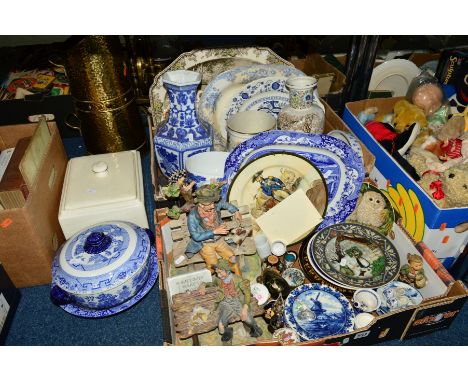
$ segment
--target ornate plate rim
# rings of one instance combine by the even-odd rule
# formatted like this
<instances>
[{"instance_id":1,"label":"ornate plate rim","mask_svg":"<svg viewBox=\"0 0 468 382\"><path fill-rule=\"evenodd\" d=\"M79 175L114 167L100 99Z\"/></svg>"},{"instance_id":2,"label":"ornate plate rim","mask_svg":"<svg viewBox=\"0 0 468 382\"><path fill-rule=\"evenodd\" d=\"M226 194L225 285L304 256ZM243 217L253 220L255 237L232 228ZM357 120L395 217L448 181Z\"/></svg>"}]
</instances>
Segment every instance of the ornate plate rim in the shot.
<instances>
[{"instance_id":1,"label":"ornate plate rim","mask_svg":"<svg viewBox=\"0 0 468 382\"><path fill-rule=\"evenodd\" d=\"M310 283L308 284L304 284L291 291L286 300L284 306L284 317L289 327L297 331L302 338L306 340L312 340L324 337L314 336L309 334L296 323L292 310L293 303L297 297L307 290L319 290L332 295L334 297L341 303L346 313L346 317L343 330L336 333L331 333L325 337L342 334L354 330L354 311L350 302L343 294L331 287L316 283ZM295 321L293 323L290 318L291 318Z\"/></svg>"},{"instance_id":2,"label":"ornate plate rim","mask_svg":"<svg viewBox=\"0 0 468 382\"><path fill-rule=\"evenodd\" d=\"M341 285L346 285L348 289L369 288L377 288L381 286L385 285L393 281L398 277L400 266L400 258L399 254L397 250L391 241L385 236L376 230L364 225L354 223L349 223L345 222L328 226L316 234L317 235L309 240L309 244L307 248L307 254L312 264L312 259L314 259L315 265L320 268L321 272L327 275L329 279L331 279L337 282ZM377 236L382 238L393 251L394 256L396 260L396 263L394 275L390 276L392 279L387 279L377 284L366 283L363 285L349 284L345 284L338 280L323 269L320 265L316 260L314 255L315 251L312 250L313 247L320 234L324 234L324 231L329 230L337 226L347 226L360 227L365 230L373 232ZM389 252L383 251L386 258L388 253ZM341 275L343 274L337 272L333 272Z\"/></svg>"}]
</instances>

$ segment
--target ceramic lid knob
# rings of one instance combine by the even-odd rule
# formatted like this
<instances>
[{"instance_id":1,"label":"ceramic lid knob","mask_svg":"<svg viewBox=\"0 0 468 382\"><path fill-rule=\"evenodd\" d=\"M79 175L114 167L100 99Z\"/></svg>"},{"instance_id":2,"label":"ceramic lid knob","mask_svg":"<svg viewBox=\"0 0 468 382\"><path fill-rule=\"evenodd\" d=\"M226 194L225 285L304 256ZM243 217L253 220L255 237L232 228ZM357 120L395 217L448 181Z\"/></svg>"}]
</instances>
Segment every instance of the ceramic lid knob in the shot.
<instances>
[{"instance_id":1,"label":"ceramic lid knob","mask_svg":"<svg viewBox=\"0 0 468 382\"><path fill-rule=\"evenodd\" d=\"M91 254L95 254L100 253L108 249L112 242L112 238L108 236L101 232L92 232L89 236L88 235L84 244L84 248L85 252Z\"/></svg>"},{"instance_id":2,"label":"ceramic lid knob","mask_svg":"<svg viewBox=\"0 0 468 382\"><path fill-rule=\"evenodd\" d=\"M92 167L92 171L98 176L106 176L108 172L108 167L107 163L103 161L99 161L99 162L94 163Z\"/></svg>"}]
</instances>

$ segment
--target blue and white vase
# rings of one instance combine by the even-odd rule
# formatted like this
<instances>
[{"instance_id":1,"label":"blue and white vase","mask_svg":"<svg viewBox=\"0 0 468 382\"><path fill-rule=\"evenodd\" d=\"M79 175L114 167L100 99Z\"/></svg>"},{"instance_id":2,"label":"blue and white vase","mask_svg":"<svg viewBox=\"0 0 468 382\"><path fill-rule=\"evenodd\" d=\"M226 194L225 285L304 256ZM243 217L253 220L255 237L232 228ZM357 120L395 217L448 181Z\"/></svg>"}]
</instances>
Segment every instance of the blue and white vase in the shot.
<instances>
[{"instance_id":1,"label":"blue and white vase","mask_svg":"<svg viewBox=\"0 0 468 382\"><path fill-rule=\"evenodd\" d=\"M170 102L169 117L167 121L157 132L154 138L154 143L157 162L163 174L168 177L177 170L185 169L185 160L193 154L197 153L210 151L212 146L212 137L210 129L201 125L198 119L195 106L196 94L197 88L201 81L201 74L193 71L183 70L178 70L165 73L162 77L162 82L168 93L168 97Z\"/></svg>"}]
</instances>

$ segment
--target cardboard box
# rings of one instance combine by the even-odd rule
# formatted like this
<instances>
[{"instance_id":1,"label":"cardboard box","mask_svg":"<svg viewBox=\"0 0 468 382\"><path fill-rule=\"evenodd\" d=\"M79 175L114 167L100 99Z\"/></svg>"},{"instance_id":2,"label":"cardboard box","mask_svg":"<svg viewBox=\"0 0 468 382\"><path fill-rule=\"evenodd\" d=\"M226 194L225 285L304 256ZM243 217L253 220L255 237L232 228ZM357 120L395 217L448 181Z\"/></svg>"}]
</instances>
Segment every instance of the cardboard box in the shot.
<instances>
[{"instance_id":1,"label":"cardboard box","mask_svg":"<svg viewBox=\"0 0 468 382\"><path fill-rule=\"evenodd\" d=\"M310 76L315 76L318 81L318 92L321 97L325 96L330 93L340 92L343 88L347 79L344 74L332 65L327 62L320 54L310 54L304 59L290 59L290 62L298 69Z\"/></svg>"},{"instance_id":2,"label":"cardboard box","mask_svg":"<svg viewBox=\"0 0 468 382\"><path fill-rule=\"evenodd\" d=\"M371 345L391 340L410 338L443 329L448 328L462 308L468 296L468 291L462 281L455 281L428 248L422 243L415 243L399 222L399 224L394 224L395 239L391 239L400 254L400 258L404 258L407 252L420 253L424 260L424 268L428 281L425 292L421 291L424 297L423 302L419 305L378 316L366 327L347 333L335 336L331 336L315 340L300 342L301 346L334 345ZM164 253L164 231L169 225L169 220L165 215L166 209L156 209L155 213L156 231L156 241L160 274L159 279L161 313L163 328L163 340L165 345L198 345L198 338L181 339L175 329L174 324L174 313L171 308L168 289L167 279L171 272L171 253ZM281 345L273 340L266 340L259 341L253 340L243 345ZM298 251L301 244L297 244L287 249Z\"/></svg>"},{"instance_id":3,"label":"cardboard box","mask_svg":"<svg viewBox=\"0 0 468 382\"><path fill-rule=\"evenodd\" d=\"M24 207L0 211L0 260L17 288L51 283L51 265L57 249L64 241L64 237L58 221L58 211L67 158L56 124L52 122L47 124L50 134L44 141L45 146L42 153L36 175L32 184L29 188L30 193ZM14 146L18 140L24 137L32 136L38 127L46 122L35 124L14 125L0 126L0 150Z\"/></svg>"},{"instance_id":4,"label":"cardboard box","mask_svg":"<svg viewBox=\"0 0 468 382\"><path fill-rule=\"evenodd\" d=\"M18 289L14 286L6 272L1 263L0 264L0 345L4 344L6 337L14 315L20 299L20 293Z\"/></svg>"},{"instance_id":5,"label":"cardboard box","mask_svg":"<svg viewBox=\"0 0 468 382\"><path fill-rule=\"evenodd\" d=\"M446 268L450 267L468 243L468 231L461 233L455 232L455 227L464 222L468 221L468 207L441 209L433 202L431 198L399 165L393 158L373 137L357 119L358 113L369 107L376 106L379 110L379 114L384 114L392 112L394 104L404 97L366 100L348 103L345 109L343 119L352 130L375 156L376 160L374 169L370 175L380 188L385 190L395 199L403 219L403 224L417 242L422 241L428 246L441 261Z\"/></svg>"}]
</instances>

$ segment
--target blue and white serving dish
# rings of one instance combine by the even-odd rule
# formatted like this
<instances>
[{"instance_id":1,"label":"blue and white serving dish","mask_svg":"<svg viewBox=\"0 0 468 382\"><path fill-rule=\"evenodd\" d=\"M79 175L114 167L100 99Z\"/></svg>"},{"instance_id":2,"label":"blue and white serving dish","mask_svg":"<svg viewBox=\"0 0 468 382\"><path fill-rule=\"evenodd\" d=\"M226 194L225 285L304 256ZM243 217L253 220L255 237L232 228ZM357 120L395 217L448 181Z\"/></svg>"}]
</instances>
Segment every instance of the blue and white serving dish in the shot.
<instances>
[{"instance_id":1,"label":"blue and white serving dish","mask_svg":"<svg viewBox=\"0 0 468 382\"><path fill-rule=\"evenodd\" d=\"M327 135L301 133L303 132L274 130L262 133L238 145L227 158L225 166L225 179L227 183L222 190L222 196L226 197L229 185L240 169L258 157L269 153L280 152L297 154L312 162L321 172L324 177L328 190L328 207L323 221L317 229L322 229L332 224L342 222L351 214L355 207L365 172L362 160L356 152L347 144L341 140Z\"/></svg>"},{"instance_id":2,"label":"blue and white serving dish","mask_svg":"<svg viewBox=\"0 0 468 382\"><path fill-rule=\"evenodd\" d=\"M376 311L380 315L394 311L407 308L412 306L419 305L423 301L423 297L419 291L408 284L398 281L393 281L388 284L377 289L377 293L379 294L381 301L380 308Z\"/></svg>"},{"instance_id":3,"label":"blue and white serving dish","mask_svg":"<svg viewBox=\"0 0 468 382\"><path fill-rule=\"evenodd\" d=\"M52 281L51 298L54 303L60 306L69 313L84 317L102 317L117 313L132 306L146 294L154 284L158 274L154 243L151 231L142 228L132 223L120 221L113 221L98 224L82 230L70 238L58 251L52 266Z\"/></svg>"},{"instance_id":4,"label":"blue and white serving dish","mask_svg":"<svg viewBox=\"0 0 468 382\"><path fill-rule=\"evenodd\" d=\"M302 285L293 290L286 299L284 311L284 317L286 322L289 327L297 331L300 336L305 340L311 340L346 333L353 330L354 326L354 312L352 306L345 296L335 290L335 289L316 283Z\"/></svg>"}]
</instances>

